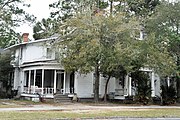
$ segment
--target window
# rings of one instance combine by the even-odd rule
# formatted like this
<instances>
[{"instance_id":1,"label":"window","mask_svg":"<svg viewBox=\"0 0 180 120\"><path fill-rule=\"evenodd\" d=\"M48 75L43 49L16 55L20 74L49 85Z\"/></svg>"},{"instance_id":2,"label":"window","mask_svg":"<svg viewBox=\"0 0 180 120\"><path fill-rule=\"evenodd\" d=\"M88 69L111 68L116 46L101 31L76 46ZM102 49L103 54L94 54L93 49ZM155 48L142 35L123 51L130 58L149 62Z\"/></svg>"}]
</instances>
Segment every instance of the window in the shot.
<instances>
[{"instance_id":1,"label":"window","mask_svg":"<svg viewBox=\"0 0 180 120\"><path fill-rule=\"evenodd\" d=\"M20 54L19 58L22 59L23 55L23 47L21 47L20 50Z\"/></svg>"},{"instance_id":2,"label":"window","mask_svg":"<svg viewBox=\"0 0 180 120\"><path fill-rule=\"evenodd\" d=\"M47 54L46 58L49 59L53 58L52 57L52 52L50 48L47 48Z\"/></svg>"}]
</instances>

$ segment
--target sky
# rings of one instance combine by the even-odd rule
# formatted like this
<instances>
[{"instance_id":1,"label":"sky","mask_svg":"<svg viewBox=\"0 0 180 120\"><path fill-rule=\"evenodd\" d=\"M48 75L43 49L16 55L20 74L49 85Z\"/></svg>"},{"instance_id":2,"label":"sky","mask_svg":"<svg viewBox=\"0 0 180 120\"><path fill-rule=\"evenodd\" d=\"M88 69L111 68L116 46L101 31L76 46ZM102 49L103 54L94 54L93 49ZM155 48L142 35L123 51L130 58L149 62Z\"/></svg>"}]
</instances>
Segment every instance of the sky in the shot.
<instances>
[{"instance_id":1,"label":"sky","mask_svg":"<svg viewBox=\"0 0 180 120\"><path fill-rule=\"evenodd\" d=\"M50 14L49 5L50 4L58 0L25 0L25 3L27 3L31 5L31 7L27 8L25 8L25 11L29 13L35 15L33 16L37 17L37 21L41 21L42 18L48 18ZM18 33L19 32L21 34L25 33L29 33L29 38L32 39L33 39L32 34L33 36L33 24L30 24L32 25L26 23L25 25L24 22L21 26L16 29Z\"/></svg>"}]
</instances>

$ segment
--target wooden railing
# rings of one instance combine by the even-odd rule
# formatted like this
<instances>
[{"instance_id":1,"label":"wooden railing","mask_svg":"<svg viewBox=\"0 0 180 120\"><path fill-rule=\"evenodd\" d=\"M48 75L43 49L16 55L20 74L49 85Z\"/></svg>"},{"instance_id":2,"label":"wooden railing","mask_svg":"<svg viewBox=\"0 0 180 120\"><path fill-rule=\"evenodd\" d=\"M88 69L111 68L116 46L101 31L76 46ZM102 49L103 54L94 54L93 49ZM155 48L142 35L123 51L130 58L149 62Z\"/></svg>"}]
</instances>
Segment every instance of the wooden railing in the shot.
<instances>
[{"instance_id":1,"label":"wooden railing","mask_svg":"<svg viewBox=\"0 0 180 120\"><path fill-rule=\"evenodd\" d=\"M32 93L45 94L54 94L54 88L48 88L50 87L46 88L41 88L35 87L35 88L34 90L34 86L30 87L24 87L24 91L22 92L27 93Z\"/></svg>"},{"instance_id":2,"label":"wooden railing","mask_svg":"<svg viewBox=\"0 0 180 120\"><path fill-rule=\"evenodd\" d=\"M34 86L30 86L32 87L24 87L24 89L23 93L35 93L47 95L48 94L54 94L54 88L47 87L43 88L42 88L35 86L35 88L34 90ZM70 88L68 93L74 93L74 88ZM60 91L60 93L64 93L64 89L60 89L59 93ZM58 92L57 89L56 92Z\"/></svg>"},{"instance_id":3,"label":"wooden railing","mask_svg":"<svg viewBox=\"0 0 180 120\"><path fill-rule=\"evenodd\" d=\"M43 90L43 94L54 94L54 88L44 88Z\"/></svg>"}]
</instances>

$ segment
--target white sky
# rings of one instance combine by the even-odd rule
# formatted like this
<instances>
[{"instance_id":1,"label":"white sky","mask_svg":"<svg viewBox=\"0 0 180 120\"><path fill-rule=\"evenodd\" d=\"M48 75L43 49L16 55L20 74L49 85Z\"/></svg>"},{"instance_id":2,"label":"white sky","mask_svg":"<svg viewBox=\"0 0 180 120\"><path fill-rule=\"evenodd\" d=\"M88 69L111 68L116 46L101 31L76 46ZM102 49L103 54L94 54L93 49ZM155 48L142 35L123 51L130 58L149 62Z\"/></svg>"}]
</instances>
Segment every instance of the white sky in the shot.
<instances>
[{"instance_id":1,"label":"white sky","mask_svg":"<svg viewBox=\"0 0 180 120\"><path fill-rule=\"evenodd\" d=\"M58 0L25 0L25 3L31 4L31 7L25 9L25 11L31 14L33 14L36 18L37 16L37 20L40 21L41 21L42 18L48 18L50 14L49 5L50 4ZM29 25L30 24L25 24L21 25L19 28L15 29L18 30L16 31L22 34L23 33L27 33L31 34L29 36L30 39L33 39L32 34L33 36L33 24Z\"/></svg>"}]
</instances>

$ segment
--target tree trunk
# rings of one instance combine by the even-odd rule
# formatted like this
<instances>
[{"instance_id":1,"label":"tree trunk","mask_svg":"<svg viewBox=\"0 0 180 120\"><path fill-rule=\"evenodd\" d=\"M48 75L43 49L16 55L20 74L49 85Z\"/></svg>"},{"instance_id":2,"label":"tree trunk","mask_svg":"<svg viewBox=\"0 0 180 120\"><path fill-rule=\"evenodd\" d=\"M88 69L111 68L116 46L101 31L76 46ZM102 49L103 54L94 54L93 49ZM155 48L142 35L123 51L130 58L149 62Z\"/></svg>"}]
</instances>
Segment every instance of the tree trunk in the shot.
<instances>
[{"instance_id":1,"label":"tree trunk","mask_svg":"<svg viewBox=\"0 0 180 120\"><path fill-rule=\"evenodd\" d=\"M110 15L112 18L113 8L113 0L111 0L110 3Z\"/></svg>"},{"instance_id":2,"label":"tree trunk","mask_svg":"<svg viewBox=\"0 0 180 120\"><path fill-rule=\"evenodd\" d=\"M177 95L177 102L180 103L180 79L179 75L176 75L176 81ZM177 54L177 65L179 71L180 68L180 58Z\"/></svg>"},{"instance_id":3,"label":"tree trunk","mask_svg":"<svg viewBox=\"0 0 180 120\"><path fill-rule=\"evenodd\" d=\"M180 78L178 78L178 75L176 79L177 83L176 82L177 90L177 102L180 103Z\"/></svg>"},{"instance_id":4,"label":"tree trunk","mask_svg":"<svg viewBox=\"0 0 180 120\"><path fill-rule=\"evenodd\" d=\"M98 64L95 68L95 81L94 94L94 99L95 103L98 103L99 99L99 83L100 75L99 71L99 67Z\"/></svg>"},{"instance_id":5,"label":"tree trunk","mask_svg":"<svg viewBox=\"0 0 180 120\"><path fill-rule=\"evenodd\" d=\"M111 77L109 76L106 83L105 88L104 98L104 102L107 102L107 89L109 81Z\"/></svg>"}]
</instances>

